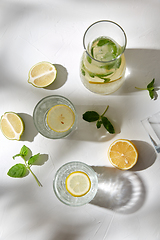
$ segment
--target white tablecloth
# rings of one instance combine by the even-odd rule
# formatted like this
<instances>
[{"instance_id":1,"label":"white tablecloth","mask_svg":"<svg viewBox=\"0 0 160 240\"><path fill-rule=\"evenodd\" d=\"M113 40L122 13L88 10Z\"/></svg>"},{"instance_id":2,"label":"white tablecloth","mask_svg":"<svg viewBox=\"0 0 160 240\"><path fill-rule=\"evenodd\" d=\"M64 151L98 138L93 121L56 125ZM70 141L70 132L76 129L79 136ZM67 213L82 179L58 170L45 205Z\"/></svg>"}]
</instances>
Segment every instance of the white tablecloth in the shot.
<instances>
[{"instance_id":1,"label":"white tablecloth","mask_svg":"<svg viewBox=\"0 0 160 240\"><path fill-rule=\"evenodd\" d=\"M38 0L0 0L0 116L9 111L17 112L25 121L25 131L20 141L13 141L6 139L0 131L0 240L126 240L160 240L160 157L156 153L150 140L141 123L141 119L160 111L160 96L155 100L150 99L147 91L136 91L135 86L141 87L145 86L155 77L155 87L159 87L160 79L160 2L156 0L129 1L83 0ZM90 92L82 84L79 75L79 65L81 56L83 52L83 35L88 26L101 19L107 19L117 22L125 30L127 37L127 48L125 53L127 64L127 78L124 84L116 93L106 96L98 95ZM52 185L56 170L65 163L74 160L81 161L93 166L101 178L100 178L98 194L92 202L84 206L75 208L64 205L55 196ZM39 100L46 96L55 94L64 96L71 100L75 106L78 114L78 123L76 131L66 139L53 140L45 138L38 133L34 127L32 115L35 106ZM119 137L131 140L135 143L139 151L138 163L129 171L116 170L110 163L107 157L107 150L110 144ZM10 178L7 174L10 167L19 162L24 162L21 158L12 159L12 156L18 153L24 144L31 149L33 154L40 153L43 160L40 165L34 165L32 169L44 186L39 188L31 174L21 179ZM29 69L36 63L42 61L49 61L57 66L58 74L57 79L50 87L43 89L36 88L27 82ZM102 114L107 105L110 105L106 115L115 126L116 134L112 135L106 133L104 128L97 130L95 124L90 124L82 120L82 114L88 110L95 110Z\"/></svg>"}]
</instances>

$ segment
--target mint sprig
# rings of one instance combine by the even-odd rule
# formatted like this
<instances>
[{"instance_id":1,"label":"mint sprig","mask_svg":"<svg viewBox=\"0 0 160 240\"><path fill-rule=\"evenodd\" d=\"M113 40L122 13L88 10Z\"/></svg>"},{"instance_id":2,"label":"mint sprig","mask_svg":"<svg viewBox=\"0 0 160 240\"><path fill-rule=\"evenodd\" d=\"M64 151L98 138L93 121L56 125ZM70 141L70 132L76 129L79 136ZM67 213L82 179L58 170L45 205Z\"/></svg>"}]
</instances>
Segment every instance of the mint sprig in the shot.
<instances>
[{"instance_id":1,"label":"mint sprig","mask_svg":"<svg viewBox=\"0 0 160 240\"><path fill-rule=\"evenodd\" d=\"M96 126L98 130L101 126L102 124L108 132L112 134L116 133L115 132L114 128L110 121L109 121L107 117L104 116L107 111L109 107L108 105L107 107L103 113L104 114L100 115L95 111L88 111L84 113L82 117L84 118L82 119L88 122L96 122Z\"/></svg>"},{"instance_id":2,"label":"mint sprig","mask_svg":"<svg viewBox=\"0 0 160 240\"><path fill-rule=\"evenodd\" d=\"M139 90L148 90L150 98L153 99L155 98L155 90L154 85L155 79L153 79L147 86L146 88L142 88L136 87L135 88Z\"/></svg>"},{"instance_id":3,"label":"mint sprig","mask_svg":"<svg viewBox=\"0 0 160 240\"><path fill-rule=\"evenodd\" d=\"M37 160L40 154L39 153L30 157L27 159L28 154L29 156L30 149L24 145L23 146L18 154L14 155L13 158L14 159L19 156L22 157L25 163L26 164L22 164L20 163L16 164L10 168L7 174L9 176L15 178L20 178L25 177L28 171L32 174L36 181L39 186L43 186L42 185L31 169L31 167Z\"/></svg>"}]
</instances>

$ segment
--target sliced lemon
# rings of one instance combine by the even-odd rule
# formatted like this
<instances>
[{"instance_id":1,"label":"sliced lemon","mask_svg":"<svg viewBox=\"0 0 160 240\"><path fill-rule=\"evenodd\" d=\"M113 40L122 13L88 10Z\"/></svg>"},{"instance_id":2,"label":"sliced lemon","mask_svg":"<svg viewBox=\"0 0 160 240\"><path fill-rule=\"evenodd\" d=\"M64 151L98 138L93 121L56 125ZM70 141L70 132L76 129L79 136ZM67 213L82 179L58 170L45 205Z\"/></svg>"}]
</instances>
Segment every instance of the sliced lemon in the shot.
<instances>
[{"instance_id":1,"label":"sliced lemon","mask_svg":"<svg viewBox=\"0 0 160 240\"><path fill-rule=\"evenodd\" d=\"M34 86L40 88L46 87L50 85L55 80L57 75L57 71L56 67L52 64L48 62L43 61L43 62L38 63L33 66L30 70L28 76L28 82L32 84Z\"/></svg>"},{"instance_id":2,"label":"sliced lemon","mask_svg":"<svg viewBox=\"0 0 160 240\"><path fill-rule=\"evenodd\" d=\"M50 109L47 115L47 123L50 129L51 128L53 131L58 132L65 132L69 130L73 125L75 120L75 115L71 108L66 105L60 104L61 105L56 105Z\"/></svg>"},{"instance_id":3,"label":"sliced lemon","mask_svg":"<svg viewBox=\"0 0 160 240\"><path fill-rule=\"evenodd\" d=\"M136 163L138 159L138 151L135 145L129 140L123 139L119 139L115 141L110 145L110 146L108 150L108 156L109 160L113 166L114 166L122 170L127 170L133 167Z\"/></svg>"},{"instance_id":4,"label":"sliced lemon","mask_svg":"<svg viewBox=\"0 0 160 240\"><path fill-rule=\"evenodd\" d=\"M1 125L1 130L5 137L11 140L20 140L21 136L24 131L24 123L22 119L21 119L19 115L13 112L6 112L1 118L0 127Z\"/></svg>"},{"instance_id":5,"label":"sliced lemon","mask_svg":"<svg viewBox=\"0 0 160 240\"><path fill-rule=\"evenodd\" d=\"M91 187L91 181L89 177L86 173L80 171L76 171L71 173L70 173L66 179L66 188L69 193L73 196L75 197L79 197L83 196L88 193Z\"/></svg>"}]
</instances>

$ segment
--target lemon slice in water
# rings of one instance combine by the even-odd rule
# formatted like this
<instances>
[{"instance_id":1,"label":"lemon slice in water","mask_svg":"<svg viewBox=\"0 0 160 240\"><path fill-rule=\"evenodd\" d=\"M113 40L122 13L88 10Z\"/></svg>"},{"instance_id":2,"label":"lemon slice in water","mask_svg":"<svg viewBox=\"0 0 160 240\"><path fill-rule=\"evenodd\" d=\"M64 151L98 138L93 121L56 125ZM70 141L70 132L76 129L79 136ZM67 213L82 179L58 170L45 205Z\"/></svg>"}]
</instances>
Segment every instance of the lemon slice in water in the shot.
<instances>
[{"instance_id":1,"label":"lemon slice in water","mask_svg":"<svg viewBox=\"0 0 160 240\"><path fill-rule=\"evenodd\" d=\"M6 112L1 118L0 127L1 125L1 130L5 137L11 140L20 140L21 136L24 131L24 125L23 121L18 114L17 114L13 112Z\"/></svg>"},{"instance_id":2,"label":"lemon slice in water","mask_svg":"<svg viewBox=\"0 0 160 240\"><path fill-rule=\"evenodd\" d=\"M80 171L76 171L71 173L70 173L66 179L66 188L69 193L73 196L75 197L79 197L83 196L88 193L91 187L91 181L89 177L86 173Z\"/></svg>"},{"instance_id":3,"label":"lemon slice in water","mask_svg":"<svg viewBox=\"0 0 160 240\"><path fill-rule=\"evenodd\" d=\"M43 62L38 63L33 66L30 70L28 76L28 82L32 84L34 86L40 88L46 87L50 85L55 80L57 75L57 71L56 67L52 64L48 62L43 61Z\"/></svg>"},{"instance_id":4,"label":"lemon slice in water","mask_svg":"<svg viewBox=\"0 0 160 240\"><path fill-rule=\"evenodd\" d=\"M58 105L56 105L50 109L47 115L47 123L50 129L51 129L56 132L65 132L69 130L73 125L75 120L75 115L71 108L66 105L62 104Z\"/></svg>"}]
</instances>

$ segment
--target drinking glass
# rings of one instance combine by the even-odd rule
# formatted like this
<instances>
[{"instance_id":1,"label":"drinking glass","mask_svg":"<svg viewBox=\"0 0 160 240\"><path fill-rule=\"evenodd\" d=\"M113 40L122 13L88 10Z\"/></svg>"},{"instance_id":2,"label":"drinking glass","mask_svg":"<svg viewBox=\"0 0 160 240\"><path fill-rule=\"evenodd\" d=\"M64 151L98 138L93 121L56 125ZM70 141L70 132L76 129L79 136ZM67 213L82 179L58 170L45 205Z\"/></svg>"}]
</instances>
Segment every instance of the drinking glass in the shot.
<instances>
[{"instance_id":1,"label":"drinking glass","mask_svg":"<svg viewBox=\"0 0 160 240\"><path fill-rule=\"evenodd\" d=\"M123 29L115 22L106 20L102 20L94 23L90 26L88 28L84 34L83 40L84 52L81 59L80 68L80 74L81 80L85 87L91 91L95 93L102 94L110 94L114 92L120 88L123 83L125 79L124 74L125 76L126 63L124 53L126 46L127 40L126 35Z\"/></svg>"},{"instance_id":2,"label":"drinking glass","mask_svg":"<svg viewBox=\"0 0 160 240\"><path fill-rule=\"evenodd\" d=\"M158 153L160 153L160 112L158 112L154 114L153 115L146 118L141 121L142 125L143 125L151 141L157 152Z\"/></svg>"},{"instance_id":3,"label":"drinking glass","mask_svg":"<svg viewBox=\"0 0 160 240\"><path fill-rule=\"evenodd\" d=\"M65 137L68 135L75 129L77 120L77 115L76 110L74 106L70 100L62 96L58 95L50 95L40 100L35 107L33 113L33 118L35 126L38 132L42 135L47 138L53 139L57 139ZM68 131L62 132L56 132L51 129L48 125L46 120L48 111L54 106L56 105L60 105L61 104L65 105L71 108L74 113L75 116L75 120L73 125Z\"/></svg>"},{"instance_id":4,"label":"drinking glass","mask_svg":"<svg viewBox=\"0 0 160 240\"><path fill-rule=\"evenodd\" d=\"M55 177L53 183L53 187L55 194L60 201L67 205L72 206L81 206L85 204L90 202L95 196L97 192L98 186L98 180L96 172L91 167L86 164L82 162L77 161L73 161L65 164L61 167L58 170L55 175ZM67 176L71 173L76 171L80 171L86 173L90 179L91 183L91 187L88 193L80 197L75 197L73 196L67 191L65 183Z\"/></svg>"}]
</instances>

